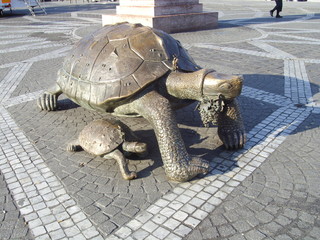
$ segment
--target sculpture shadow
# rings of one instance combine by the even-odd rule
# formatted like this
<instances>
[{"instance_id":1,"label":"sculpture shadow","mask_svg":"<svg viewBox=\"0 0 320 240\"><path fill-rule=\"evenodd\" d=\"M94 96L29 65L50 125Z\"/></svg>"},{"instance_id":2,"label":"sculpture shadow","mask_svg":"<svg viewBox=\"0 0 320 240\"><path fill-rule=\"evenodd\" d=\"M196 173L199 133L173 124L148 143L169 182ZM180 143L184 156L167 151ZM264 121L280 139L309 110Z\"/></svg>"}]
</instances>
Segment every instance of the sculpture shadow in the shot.
<instances>
[{"instance_id":1,"label":"sculpture shadow","mask_svg":"<svg viewBox=\"0 0 320 240\"><path fill-rule=\"evenodd\" d=\"M244 73L242 75L244 79L244 88L247 87L253 91L261 91L261 95L259 97L264 99L256 99L253 92L252 97L248 91L243 90L242 94L237 99L239 103L245 127L247 133L248 132L259 123L279 108L281 107L285 107L285 105L281 106L271 103L274 101L268 101L268 99L277 100L278 97L278 102L281 103L281 100L286 99L290 102L293 107L302 108L307 108L303 103L295 103L288 98L285 97L285 85L284 81L286 76L282 75L262 74L248 74ZM199 113L196 109L197 103L195 102L190 105L175 111L176 118L179 125L183 125L195 128L205 128L201 120ZM312 95L315 99L315 101L320 101L320 85L309 81ZM213 125L211 124L208 130L217 128L217 125ZM295 79L298 82L304 83L306 81L302 79ZM320 122L317 122L313 127L320 127ZM193 131L186 128L185 131ZM199 141L199 138L196 138L195 142ZM304 131L297 128L297 131ZM316 79L316 76L312 78ZM217 71L224 72L219 70Z\"/></svg>"},{"instance_id":2,"label":"sculpture shadow","mask_svg":"<svg viewBox=\"0 0 320 240\"><path fill-rule=\"evenodd\" d=\"M58 106L56 110L54 111L62 111L74 109L79 108L80 106L69 99L65 98L63 99L59 99L58 102Z\"/></svg>"},{"instance_id":3,"label":"sculpture shadow","mask_svg":"<svg viewBox=\"0 0 320 240\"><path fill-rule=\"evenodd\" d=\"M272 101L268 101L272 96L273 100L278 97L280 100L284 98L284 83L285 77L282 75L256 74L243 74L245 85L246 87L262 91L266 96L261 100L257 99L246 92L239 97L239 101L246 130L248 133L255 127L280 108L286 107L285 105L281 106L273 104ZM218 139L216 131L218 127L214 126L207 129L203 127L201 119L198 113L194 110L197 103L194 103L184 108L176 111L177 121L179 125L181 134L189 154L198 156L210 161L224 152L235 152L238 150L230 151L226 150ZM151 172L163 165L154 131L151 127L147 130L139 130L134 131L137 136L148 143L149 154L146 158L142 158L130 155L129 159L136 161L140 161L152 159L153 163L139 172L139 176L144 177L150 176ZM78 108L79 106L68 99L61 99L59 102L59 110L63 111L69 109ZM291 132L292 135L301 132L320 126L320 122L316 121L312 124L307 124L302 127L298 127ZM224 173L237 166L237 161L231 157L227 160L232 163L227 169L219 166L219 170ZM319 93L319 85L310 82L311 89L313 94ZM250 142L250 146L255 146L266 140L269 135L267 134L254 144ZM284 122L273 128L276 130L280 128L286 128L288 124ZM118 119L126 122L130 122L130 118L118 117ZM301 108L305 108L304 104L303 106L291 104L291 107ZM105 114L106 119L111 115ZM303 81L300 78L296 81ZM261 131L264 129L261 127Z\"/></svg>"},{"instance_id":4,"label":"sculpture shadow","mask_svg":"<svg viewBox=\"0 0 320 240\"><path fill-rule=\"evenodd\" d=\"M104 10L111 9L115 9L118 4L119 3L110 3L104 4L106 3L100 3L96 2L92 3L84 2L82 4L80 0L78 4L74 4L66 5L68 4L62 5L49 5L45 6L47 14L58 14L68 12L78 12L82 11L89 12L97 11L101 12ZM82 13L85 14L87 13Z\"/></svg>"},{"instance_id":5,"label":"sculpture shadow","mask_svg":"<svg viewBox=\"0 0 320 240\"><path fill-rule=\"evenodd\" d=\"M149 129L147 130L141 130L133 131L135 135L139 138L139 141L146 142L148 147L148 153L145 157L141 157L135 154L129 156L128 159L133 161L146 161L151 160L154 162L151 164L138 172L138 177L141 178L149 177L154 170L163 166L163 163L161 159L161 155L159 149L154 131L152 130L154 129ZM122 118L118 118L121 122Z\"/></svg>"},{"instance_id":6,"label":"sculpture shadow","mask_svg":"<svg viewBox=\"0 0 320 240\"><path fill-rule=\"evenodd\" d=\"M239 19L225 20L219 20L218 27L219 29L228 28L239 27L249 25L260 24L271 23L275 23L284 22L282 23L288 22L295 21L301 18L305 18L307 16L303 14L298 14L296 15L284 15L283 18L276 18L269 16L257 18L249 18L245 19L241 18ZM311 20L320 19L320 13L315 13L315 15L311 18L307 20Z\"/></svg>"},{"instance_id":7,"label":"sculpture shadow","mask_svg":"<svg viewBox=\"0 0 320 240\"><path fill-rule=\"evenodd\" d=\"M191 155L200 157L210 162L213 158L217 156L222 152L227 150L223 147L221 142L210 146L208 146L208 143L204 144L203 143L213 136L208 136L204 137L200 135L197 131L186 128L179 128L186 147L187 152ZM142 161L146 160L151 159L153 160L153 164L149 166L138 172L139 177L146 177L150 176L153 171L158 168L163 166L163 164L157 141L153 129L148 130L138 130L133 132L140 138L148 143L149 155L144 159L134 155L127 158L134 161ZM230 171L233 167L237 167L235 160L229 159L234 163L232 167L225 171Z\"/></svg>"},{"instance_id":8,"label":"sculpture shadow","mask_svg":"<svg viewBox=\"0 0 320 240\"><path fill-rule=\"evenodd\" d=\"M115 9L118 4L119 3L106 3L108 4L95 2L93 3L89 3L86 1L79 1L76 5L73 1L69 4L58 5L55 3L45 2L47 3L40 3L41 6L44 7L47 14L45 15L44 13L40 12L38 7L33 8L35 9L37 17L38 16L42 16L58 14L70 12L78 12L83 11L83 14L87 14L84 12L92 12L97 11L102 12L100 11L111 9ZM12 11L9 10L11 9L6 9L3 11L3 15L0 19L11 18L16 18L27 15L31 16L31 15L30 11L26 8L22 8L12 9Z\"/></svg>"},{"instance_id":9,"label":"sculpture shadow","mask_svg":"<svg viewBox=\"0 0 320 240\"><path fill-rule=\"evenodd\" d=\"M272 115L278 116L275 112L280 108L287 109L289 114L292 110L301 111L310 111L310 115L306 116L299 125L289 131L280 132L279 135L285 136L299 134L320 127L320 122L318 121L320 114L320 109L314 106L315 111L313 113L304 103L297 103L285 97L285 82L286 76L281 75L261 74L243 74L245 86L249 89L243 91L243 94L238 98L246 131L248 133L259 124L265 121L265 119ZM208 137L201 136L195 131L188 128L180 128L186 144L189 153L200 156L210 161L215 157L225 152L230 156L232 151L226 150L221 144L214 148L207 147L201 143L212 137L215 133L214 126L207 131L213 131L206 136ZM248 143L249 149L262 143L273 133L281 129L287 129L299 119L294 119L290 122L284 121L278 121L278 126L273 126L273 130L269 133L264 133L264 128L262 124L258 130L261 132L256 134L261 138L256 142L250 139ZM194 115L193 110L195 105L194 104L176 112L178 123L191 127L203 126L199 116L195 117L192 122L186 115ZM319 84L310 81L310 88L314 101L319 101L320 97L319 92ZM238 166L236 160L230 157L228 164L232 164L231 168ZM220 168L219 170L224 173L231 170L229 168ZM279 119L287 117L285 110L283 115L278 115ZM306 82L302 79L294 79L299 83ZM256 98L255 92L261 91L261 94ZM309 75L309 78L316 80L316 76ZM290 104L286 105L286 103L281 101L287 99ZM294 88L291 92L296 92ZM249 87L252 90L251 94ZM274 104L276 100L278 103ZM270 125L272 125L272 119ZM202 145L206 147L201 147Z\"/></svg>"}]
</instances>

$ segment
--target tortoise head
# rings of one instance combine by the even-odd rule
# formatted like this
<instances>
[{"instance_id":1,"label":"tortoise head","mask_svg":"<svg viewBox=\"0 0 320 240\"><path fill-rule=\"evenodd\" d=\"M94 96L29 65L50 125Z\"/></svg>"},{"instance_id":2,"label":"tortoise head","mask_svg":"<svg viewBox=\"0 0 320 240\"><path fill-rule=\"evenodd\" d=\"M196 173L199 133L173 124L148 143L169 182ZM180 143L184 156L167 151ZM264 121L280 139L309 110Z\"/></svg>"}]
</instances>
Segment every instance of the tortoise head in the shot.
<instances>
[{"instance_id":1,"label":"tortoise head","mask_svg":"<svg viewBox=\"0 0 320 240\"><path fill-rule=\"evenodd\" d=\"M239 76L223 74L215 72L209 72L205 77L203 82L202 93L205 98L210 98L208 99L216 98L218 97L223 99L224 100L231 100L235 98L240 95L242 89L243 79L241 76Z\"/></svg>"},{"instance_id":2,"label":"tortoise head","mask_svg":"<svg viewBox=\"0 0 320 240\"><path fill-rule=\"evenodd\" d=\"M241 92L243 79L239 76L230 75L218 73L213 70L207 69L203 69L193 72L182 72L176 71L170 73L166 80L166 85L168 93L180 99L190 99L199 101L203 101L205 99L209 99L214 100L218 99L225 100L231 100L239 96Z\"/></svg>"},{"instance_id":3,"label":"tortoise head","mask_svg":"<svg viewBox=\"0 0 320 240\"><path fill-rule=\"evenodd\" d=\"M210 123L216 124L217 122L219 113L225 110L225 105L226 105L235 98L240 95L242 89L243 79L241 76L237 76L218 73L214 71L211 71L206 74L203 81L202 90L202 98L199 102L197 108L199 111L204 126L208 127Z\"/></svg>"}]
</instances>

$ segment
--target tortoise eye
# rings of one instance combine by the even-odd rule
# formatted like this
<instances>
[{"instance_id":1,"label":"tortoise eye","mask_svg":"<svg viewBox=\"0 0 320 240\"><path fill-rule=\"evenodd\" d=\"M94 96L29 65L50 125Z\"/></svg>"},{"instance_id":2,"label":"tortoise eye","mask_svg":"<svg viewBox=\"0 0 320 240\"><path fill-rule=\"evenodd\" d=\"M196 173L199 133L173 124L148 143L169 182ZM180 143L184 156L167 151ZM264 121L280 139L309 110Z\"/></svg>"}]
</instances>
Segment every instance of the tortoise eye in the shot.
<instances>
[{"instance_id":1,"label":"tortoise eye","mask_svg":"<svg viewBox=\"0 0 320 240\"><path fill-rule=\"evenodd\" d=\"M232 87L232 84L228 83L225 83L220 86L220 87L225 90L229 90L232 89L233 85Z\"/></svg>"}]
</instances>

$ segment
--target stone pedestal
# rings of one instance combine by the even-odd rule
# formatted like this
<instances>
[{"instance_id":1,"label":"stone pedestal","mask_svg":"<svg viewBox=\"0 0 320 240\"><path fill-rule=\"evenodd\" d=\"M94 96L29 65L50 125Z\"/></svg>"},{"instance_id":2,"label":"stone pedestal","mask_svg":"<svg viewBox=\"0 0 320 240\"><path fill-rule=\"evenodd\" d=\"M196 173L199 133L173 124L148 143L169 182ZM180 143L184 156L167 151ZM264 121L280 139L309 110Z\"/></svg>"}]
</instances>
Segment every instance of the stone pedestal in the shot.
<instances>
[{"instance_id":1,"label":"stone pedestal","mask_svg":"<svg viewBox=\"0 0 320 240\"><path fill-rule=\"evenodd\" d=\"M120 0L120 5L116 7L116 15L102 15L102 24L104 25L113 24L119 22L141 23L141 24L163 30L168 33L198 30L211 29L216 28L218 23L218 12L203 12L203 6L199 2L199 0Z\"/></svg>"}]
</instances>

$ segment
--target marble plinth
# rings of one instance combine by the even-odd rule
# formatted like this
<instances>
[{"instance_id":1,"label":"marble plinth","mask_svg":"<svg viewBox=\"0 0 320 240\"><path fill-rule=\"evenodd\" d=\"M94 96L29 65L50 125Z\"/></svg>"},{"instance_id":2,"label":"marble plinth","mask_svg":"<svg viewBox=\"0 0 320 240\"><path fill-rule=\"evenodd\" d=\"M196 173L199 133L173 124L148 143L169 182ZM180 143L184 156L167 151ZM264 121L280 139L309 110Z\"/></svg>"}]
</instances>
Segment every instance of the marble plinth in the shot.
<instances>
[{"instance_id":1,"label":"marble plinth","mask_svg":"<svg viewBox=\"0 0 320 240\"><path fill-rule=\"evenodd\" d=\"M212 29L218 26L218 12L203 12L203 6L199 2L199 0L174 0L176 1L168 0L120 0L120 4L116 9L116 14L112 15L102 15L102 24L105 25L114 24L120 22L141 23L141 24L159 29L169 33L199 30Z\"/></svg>"},{"instance_id":2,"label":"marble plinth","mask_svg":"<svg viewBox=\"0 0 320 240\"><path fill-rule=\"evenodd\" d=\"M182 32L189 31L204 30L217 28L218 24L218 12L203 12L201 13L191 13L185 14L167 15L152 17L153 16L131 15L102 15L102 21L103 25L114 24L114 23L123 22L138 23L158 29L162 30L168 33Z\"/></svg>"}]
</instances>

